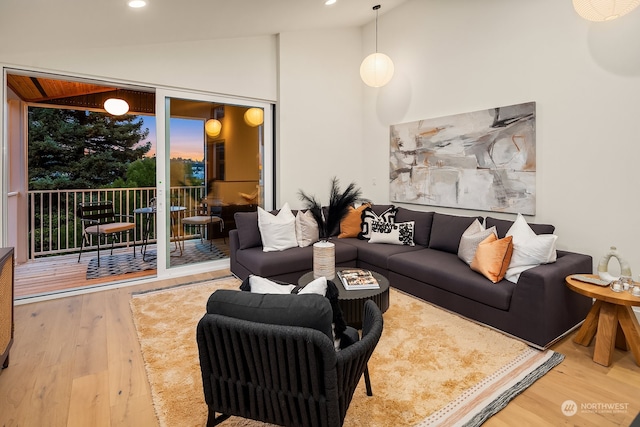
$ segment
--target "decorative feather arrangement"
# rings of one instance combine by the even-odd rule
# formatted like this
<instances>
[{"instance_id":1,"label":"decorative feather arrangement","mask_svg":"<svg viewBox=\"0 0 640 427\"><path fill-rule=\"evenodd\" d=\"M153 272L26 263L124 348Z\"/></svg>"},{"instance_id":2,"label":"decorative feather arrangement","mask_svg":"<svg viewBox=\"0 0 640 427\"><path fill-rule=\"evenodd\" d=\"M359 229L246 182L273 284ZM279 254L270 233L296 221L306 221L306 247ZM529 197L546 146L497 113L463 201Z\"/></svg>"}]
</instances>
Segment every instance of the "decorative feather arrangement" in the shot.
<instances>
[{"instance_id":1,"label":"decorative feather arrangement","mask_svg":"<svg viewBox=\"0 0 640 427\"><path fill-rule=\"evenodd\" d=\"M361 199L361 191L353 182L348 185L344 192L340 192L338 177L332 177L330 197L328 208L324 211L321 205L314 196L309 196L301 190L299 191L300 199L306 203L306 208L310 210L319 227L319 236L321 240L325 240L329 238L334 231L339 229L340 222L348 212L350 206Z\"/></svg>"}]
</instances>

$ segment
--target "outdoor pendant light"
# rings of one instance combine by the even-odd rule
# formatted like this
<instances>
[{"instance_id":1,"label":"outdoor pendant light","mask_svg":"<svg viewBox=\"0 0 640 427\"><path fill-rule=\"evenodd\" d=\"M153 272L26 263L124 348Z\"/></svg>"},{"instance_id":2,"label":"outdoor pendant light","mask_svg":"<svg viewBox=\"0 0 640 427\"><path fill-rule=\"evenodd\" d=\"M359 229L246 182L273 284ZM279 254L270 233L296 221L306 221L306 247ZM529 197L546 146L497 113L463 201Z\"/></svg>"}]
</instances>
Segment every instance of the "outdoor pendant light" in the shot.
<instances>
[{"instance_id":1,"label":"outdoor pendant light","mask_svg":"<svg viewBox=\"0 0 640 427\"><path fill-rule=\"evenodd\" d=\"M577 13L583 18L590 21L599 22L613 20L627 14L636 8L640 4L640 0L573 0L573 6Z\"/></svg>"},{"instance_id":2,"label":"outdoor pendant light","mask_svg":"<svg viewBox=\"0 0 640 427\"><path fill-rule=\"evenodd\" d=\"M372 8L376 11L375 32L375 53L371 54L364 59L360 68L360 74L364 83L372 87L381 87L387 84L393 76L394 72L394 65L392 61L387 55L378 52L378 44L377 40L378 32L378 11L381 6L377 5Z\"/></svg>"},{"instance_id":3,"label":"outdoor pendant light","mask_svg":"<svg viewBox=\"0 0 640 427\"><path fill-rule=\"evenodd\" d=\"M264 120L264 113L262 108L256 108L254 107L247 110L244 115L244 119L246 124L252 127L256 127L262 124Z\"/></svg>"},{"instance_id":4,"label":"outdoor pendant light","mask_svg":"<svg viewBox=\"0 0 640 427\"><path fill-rule=\"evenodd\" d=\"M118 116L126 114L129 110L129 104L123 99L117 97L117 88L116 90L116 97L107 99L104 103L104 108L108 113L113 115Z\"/></svg>"},{"instance_id":5,"label":"outdoor pendant light","mask_svg":"<svg viewBox=\"0 0 640 427\"><path fill-rule=\"evenodd\" d=\"M208 136L212 137L216 137L220 134L222 125L220 121L216 119L210 119L205 122L205 131Z\"/></svg>"}]
</instances>

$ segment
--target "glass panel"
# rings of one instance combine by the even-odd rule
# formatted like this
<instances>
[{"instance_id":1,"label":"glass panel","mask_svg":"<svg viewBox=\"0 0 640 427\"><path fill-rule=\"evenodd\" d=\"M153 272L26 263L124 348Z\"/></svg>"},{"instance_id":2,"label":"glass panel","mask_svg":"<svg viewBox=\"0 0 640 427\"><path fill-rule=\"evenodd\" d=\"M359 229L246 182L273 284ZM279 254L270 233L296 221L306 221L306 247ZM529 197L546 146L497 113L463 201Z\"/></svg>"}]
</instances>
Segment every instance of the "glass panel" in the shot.
<instances>
[{"instance_id":1,"label":"glass panel","mask_svg":"<svg viewBox=\"0 0 640 427\"><path fill-rule=\"evenodd\" d=\"M170 98L169 109L170 114L167 147L168 152L170 185L167 214L168 267L175 267L229 258L228 237L229 230L235 228L234 213L241 211L255 211L262 202L263 188L262 166L263 140L263 110L239 105L184 99Z\"/></svg>"}]
</instances>

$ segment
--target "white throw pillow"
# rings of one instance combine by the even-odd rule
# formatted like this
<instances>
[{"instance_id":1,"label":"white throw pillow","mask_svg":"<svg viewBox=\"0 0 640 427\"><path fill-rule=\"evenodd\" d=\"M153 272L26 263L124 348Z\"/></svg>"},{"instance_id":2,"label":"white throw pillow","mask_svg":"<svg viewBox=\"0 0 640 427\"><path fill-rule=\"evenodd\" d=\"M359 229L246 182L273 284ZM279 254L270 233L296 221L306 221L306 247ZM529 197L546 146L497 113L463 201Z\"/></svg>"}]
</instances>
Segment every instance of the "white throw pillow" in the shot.
<instances>
[{"instance_id":1,"label":"white throw pillow","mask_svg":"<svg viewBox=\"0 0 640 427\"><path fill-rule=\"evenodd\" d=\"M371 207L366 208L363 212L361 217L362 221L361 226L361 232L356 236L360 239L368 239L371 237L372 223L375 221L379 221L391 223L395 223L395 216L397 213L398 208L391 206L379 215L376 214Z\"/></svg>"},{"instance_id":2,"label":"white throw pillow","mask_svg":"<svg viewBox=\"0 0 640 427\"><path fill-rule=\"evenodd\" d=\"M295 218L295 229L298 246L303 247L309 246L319 240L319 230L318 225L311 211L307 210L306 212L298 211Z\"/></svg>"},{"instance_id":3,"label":"white throw pillow","mask_svg":"<svg viewBox=\"0 0 640 427\"><path fill-rule=\"evenodd\" d=\"M465 231L462 235L458 251L458 257L470 266L473 260L479 244L493 233L497 237L496 227L494 226L486 230L477 218Z\"/></svg>"},{"instance_id":4,"label":"white throw pillow","mask_svg":"<svg viewBox=\"0 0 640 427\"><path fill-rule=\"evenodd\" d=\"M295 223L295 217L291 211L288 203L285 203L276 216L258 206L258 224L263 244L263 252L280 251L291 248L298 247L298 243L296 238Z\"/></svg>"},{"instance_id":5,"label":"white throw pillow","mask_svg":"<svg viewBox=\"0 0 640 427\"><path fill-rule=\"evenodd\" d=\"M414 230L414 221L399 223L391 223L380 221L374 221L371 225L371 235L369 243L381 243L413 246L415 245L413 240Z\"/></svg>"},{"instance_id":6,"label":"white throw pillow","mask_svg":"<svg viewBox=\"0 0 640 427\"><path fill-rule=\"evenodd\" d=\"M249 281L251 293L266 294L290 294L295 287L295 285L287 285L279 284L269 279L260 276L250 275L249 277Z\"/></svg>"},{"instance_id":7,"label":"white throw pillow","mask_svg":"<svg viewBox=\"0 0 640 427\"><path fill-rule=\"evenodd\" d=\"M327 286L327 281L326 277L320 277L315 279L299 290L298 295L307 294L317 294L322 296L326 296Z\"/></svg>"},{"instance_id":8,"label":"white throw pillow","mask_svg":"<svg viewBox=\"0 0 640 427\"><path fill-rule=\"evenodd\" d=\"M505 278L513 283L517 283L520 275L523 271L537 266L541 264L552 263L556 261L557 257L556 247L557 235L545 234L537 235L530 227L522 215L518 214L517 218L506 234L513 237L513 254Z\"/></svg>"}]
</instances>

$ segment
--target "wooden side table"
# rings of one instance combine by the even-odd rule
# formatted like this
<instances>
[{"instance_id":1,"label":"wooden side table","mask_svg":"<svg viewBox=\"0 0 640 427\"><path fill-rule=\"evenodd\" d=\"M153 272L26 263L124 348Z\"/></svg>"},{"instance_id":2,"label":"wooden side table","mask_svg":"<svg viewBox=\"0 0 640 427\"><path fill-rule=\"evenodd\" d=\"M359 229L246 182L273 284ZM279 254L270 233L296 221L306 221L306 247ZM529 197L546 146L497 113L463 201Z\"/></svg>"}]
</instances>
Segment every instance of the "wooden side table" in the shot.
<instances>
[{"instance_id":1,"label":"wooden side table","mask_svg":"<svg viewBox=\"0 0 640 427\"><path fill-rule=\"evenodd\" d=\"M628 291L614 292L608 287L603 287L574 280L569 275L566 279L567 285L571 290L583 295L596 299L583 324L573 339L575 343L588 347L595 335L596 340L593 357L593 361L606 367L611 364L614 347L624 350L631 350L636 362L640 367L640 325L632 307L640 305L640 297L633 296Z\"/></svg>"}]
</instances>

